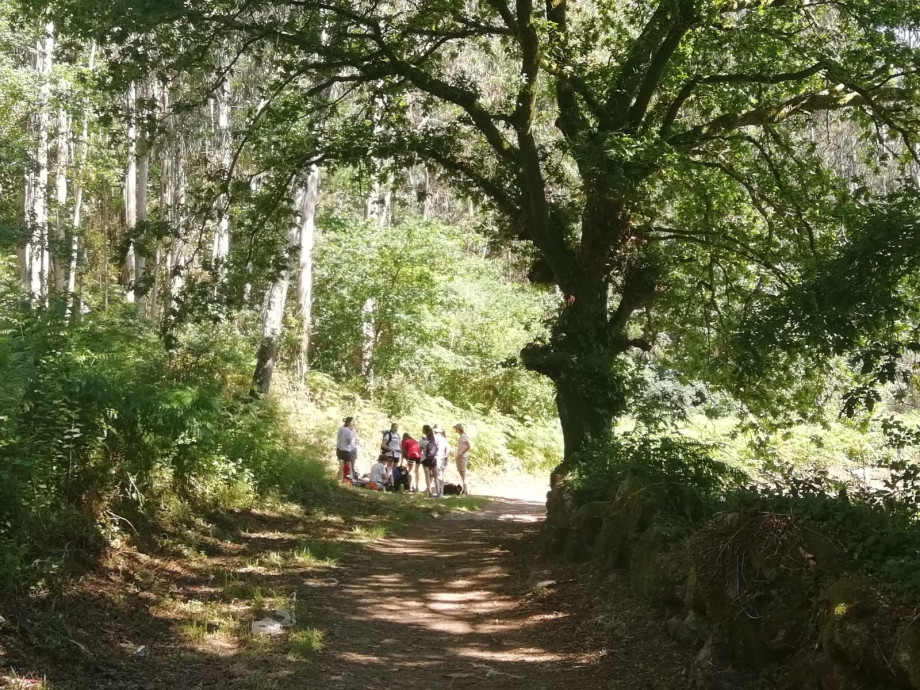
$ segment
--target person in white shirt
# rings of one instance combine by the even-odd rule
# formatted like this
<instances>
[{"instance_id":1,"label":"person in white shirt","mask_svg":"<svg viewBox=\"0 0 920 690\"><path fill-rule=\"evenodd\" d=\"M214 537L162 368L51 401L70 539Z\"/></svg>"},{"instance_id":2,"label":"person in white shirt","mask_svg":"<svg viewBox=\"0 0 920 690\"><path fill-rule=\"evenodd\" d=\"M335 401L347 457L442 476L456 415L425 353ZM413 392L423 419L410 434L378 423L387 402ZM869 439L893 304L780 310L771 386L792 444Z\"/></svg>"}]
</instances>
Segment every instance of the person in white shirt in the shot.
<instances>
[{"instance_id":1,"label":"person in white shirt","mask_svg":"<svg viewBox=\"0 0 920 690\"><path fill-rule=\"evenodd\" d=\"M339 428L336 441L336 454L341 463L340 475L342 479L354 480L354 468L357 457L358 439L355 429L355 421L353 417L345 417L343 426Z\"/></svg>"},{"instance_id":2,"label":"person in white shirt","mask_svg":"<svg viewBox=\"0 0 920 690\"><path fill-rule=\"evenodd\" d=\"M455 455L456 467L461 480L461 486L462 494L467 494L466 474L468 463L468 454L471 449L470 441L464 430L463 424L457 423L453 428L459 435Z\"/></svg>"},{"instance_id":3,"label":"person in white shirt","mask_svg":"<svg viewBox=\"0 0 920 690\"><path fill-rule=\"evenodd\" d=\"M390 476L390 471L382 460L386 458L382 454L372 466L369 476L369 482L376 484L379 490L383 490L389 482Z\"/></svg>"},{"instance_id":4,"label":"person in white shirt","mask_svg":"<svg viewBox=\"0 0 920 690\"><path fill-rule=\"evenodd\" d=\"M445 433L437 423L433 428L437 449L437 464L436 487L437 496L443 497L443 488L450 451L450 447Z\"/></svg>"}]
</instances>

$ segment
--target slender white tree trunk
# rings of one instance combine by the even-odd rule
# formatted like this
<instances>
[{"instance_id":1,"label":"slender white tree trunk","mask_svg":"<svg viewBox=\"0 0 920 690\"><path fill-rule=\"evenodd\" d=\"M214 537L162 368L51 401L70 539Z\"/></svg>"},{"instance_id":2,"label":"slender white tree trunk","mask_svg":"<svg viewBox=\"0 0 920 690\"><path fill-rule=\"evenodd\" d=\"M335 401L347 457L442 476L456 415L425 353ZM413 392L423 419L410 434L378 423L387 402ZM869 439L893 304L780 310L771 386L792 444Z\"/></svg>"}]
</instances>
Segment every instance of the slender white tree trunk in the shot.
<instances>
[{"instance_id":1,"label":"slender white tree trunk","mask_svg":"<svg viewBox=\"0 0 920 690\"><path fill-rule=\"evenodd\" d=\"M127 144L127 157L125 169L124 190L125 224L127 233L133 232L137 221L137 192L136 187L137 165L137 136L136 113L136 87L133 82L128 88L125 96L127 120L126 124ZM123 273L126 300L130 303L134 302L134 286L136 275L136 264L134 242L130 241L124 258Z\"/></svg>"},{"instance_id":2,"label":"slender white tree trunk","mask_svg":"<svg viewBox=\"0 0 920 690\"><path fill-rule=\"evenodd\" d=\"M300 346L297 364L298 375L303 378L307 373L311 324L312 291L313 281L313 254L315 235L315 218L319 187L319 168L314 165L308 170L304 183L299 191L299 254L297 304L297 315L300 326Z\"/></svg>"},{"instance_id":3,"label":"slender white tree trunk","mask_svg":"<svg viewBox=\"0 0 920 690\"><path fill-rule=\"evenodd\" d=\"M71 124L69 114L62 108L58 114L56 185L55 228L55 242L52 253L55 290L58 296L65 296L67 289L67 271L70 263L69 258L65 261L66 253L66 233L67 179L67 173L70 162L69 157L71 141Z\"/></svg>"},{"instance_id":4,"label":"slender white tree trunk","mask_svg":"<svg viewBox=\"0 0 920 690\"><path fill-rule=\"evenodd\" d=\"M136 181L136 221L142 228L147 219L148 191L149 165L150 158L146 134L141 134L141 153L137 160ZM142 246L136 246L135 251L135 273L136 295L138 314L143 318L147 317L148 301L147 296L148 288L146 284L147 258Z\"/></svg>"},{"instance_id":5,"label":"slender white tree trunk","mask_svg":"<svg viewBox=\"0 0 920 690\"><path fill-rule=\"evenodd\" d=\"M362 348L361 352L362 358L362 374L369 385L373 380L373 356L376 331L374 322L376 307L376 301L372 298L367 298L362 305Z\"/></svg>"},{"instance_id":6,"label":"slender white tree trunk","mask_svg":"<svg viewBox=\"0 0 920 690\"><path fill-rule=\"evenodd\" d=\"M24 213L28 234L28 238L21 254L23 279L33 302L45 302L50 265L48 238L47 196L50 113L49 106L51 89L50 76L53 61L54 39L54 25L49 23L44 26L44 35L37 40L34 68L38 75L39 87L37 111L32 115L32 126L36 136L35 154L25 181Z\"/></svg>"},{"instance_id":7,"label":"slender white tree trunk","mask_svg":"<svg viewBox=\"0 0 920 690\"><path fill-rule=\"evenodd\" d=\"M69 269L67 275L67 285L66 292L70 295L75 294L79 262L82 218L83 188L82 173L88 153L88 132L90 116L90 106L88 105L83 117L82 125L75 153L75 166L74 201L69 252ZM88 70L91 74L94 69L96 46L95 42L91 43Z\"/></svg>"},{"instance_id":8,"label":"slender white tree trunk","mask_svg":"<svg viewBox=\"0 0 920 690\"><path fill-rule=\"evenodd\" d=\"M217 152L219 159L221 181L225 184L230 173L231 157L231 122L230 115L231 95L229 75L225 76L215 96L216 100L216 118ZM226 262L229 256L230 242L229 211L229 195L225 189L221 194L218 200L216 209L217 215L212 252L212 258L217 268L219 282L224 282L226 275Z\"/></svg>"},{"instance_id":9,"label":"slender white tree trunk","mask_svg":"<svg viewBox=\"0 0 920 690\"><path fill-rule=\"evenodd\" d=\"M373 221L380 225L386 225L390 222L391 210L391 192L382 172L382 161L372 157L369 162L370 170L370 189L365 201L365 220ZM382 132L382 127L378 113L386 107L385 99L380 93L373 97L373 109L372 118L374 122L374 131L375 135Z\"/></svg>"},{"instance_id":10,"label":"slender white tree trunk","mask_svg":"<svg viewBox=\"0 0 920 690\"><path fill-rule=\"evenodd\" d=\"M289 268L285 267L271 284L266 292L262 310L262 333L252 385L252 394L261 396L268 395L277 358L279 342L281 338L285 307L289 284ZM293 227L288 236L288 252L299 239L299 228Z\"/></svg>"}]
</instances>

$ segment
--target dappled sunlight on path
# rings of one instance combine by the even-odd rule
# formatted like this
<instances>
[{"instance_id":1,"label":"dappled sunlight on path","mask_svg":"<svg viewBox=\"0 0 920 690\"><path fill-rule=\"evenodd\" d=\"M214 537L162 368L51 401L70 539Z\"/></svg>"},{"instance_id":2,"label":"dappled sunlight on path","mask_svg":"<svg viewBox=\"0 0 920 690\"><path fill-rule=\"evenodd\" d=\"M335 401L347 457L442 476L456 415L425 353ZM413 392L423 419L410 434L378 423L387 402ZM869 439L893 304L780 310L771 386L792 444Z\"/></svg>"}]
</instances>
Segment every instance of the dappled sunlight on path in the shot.
<instances>
[{"instance_id":1,"label":"dappled sunlight on path","mask_svg":"<svg viewBox=\"0 0 920 690\"><path fill-rule=\"evenodd\" d=\"M572 651L567 641L540 630L567 615L526 605L526 585L511 567L508 545L535 536L544 512L544 504L531 500L496 498L478 512L455 513L408 528L398 536L366 544L361 552L341 562L342 583L333 592L327 589L307 603L318 609L316 624L326 632L327 648L309 676L332 687L355 688L399 683L402 687L507 687L550 688L566 686L565 672L589 662L583 652Z\"/></svg>"}]
</instances>

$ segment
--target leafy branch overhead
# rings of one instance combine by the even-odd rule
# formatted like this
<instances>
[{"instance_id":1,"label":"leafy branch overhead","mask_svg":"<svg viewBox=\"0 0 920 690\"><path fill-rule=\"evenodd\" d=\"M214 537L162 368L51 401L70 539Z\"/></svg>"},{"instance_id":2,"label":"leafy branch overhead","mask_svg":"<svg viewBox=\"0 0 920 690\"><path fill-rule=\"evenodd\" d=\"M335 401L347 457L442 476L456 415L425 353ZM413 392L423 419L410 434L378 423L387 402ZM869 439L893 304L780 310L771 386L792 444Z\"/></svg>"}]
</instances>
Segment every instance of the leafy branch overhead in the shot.
<instances>
[{"instance_id":1,"label":"leafy branch overhead","mask_svg":"<svg viewBox=\"0 0 920 690\"><path fill-rule=\"evenodd\" d=\"M649 349L661 329L671 330L679 347L702 343L691 331L715 328L724 347L762 301L796 284L812 264L829 255L859 209L882 197L882 183L908 186L918 159L920 120L920 53L916 46L920 10L902 0L767 1L683 0L600 0L590 3L484 0L476 3L309 0L129 3L92 12L79 0L52 0L49 11L74 34L120 39L119 55L159 71L177 70L221 40L270 57L270 82L304 110L325 111L324 125L298 144L300 159L353 164L372 158L397 165L425 161L441 169L461 190L489 202L507 240L523 240L532 246L533 276L558 285L565 301L549 337L524 349L526 366L554 380L568 449L587 436L603 435L626 404L619 356L637 347ZM344 88L374 104L373 115L336 97ZM711 361L714 341L710 336L696 357ZM839 140L853 142L854 153L840 153ZM865 199L850 192L868 189Z\"/></svg>"}]
</instances>

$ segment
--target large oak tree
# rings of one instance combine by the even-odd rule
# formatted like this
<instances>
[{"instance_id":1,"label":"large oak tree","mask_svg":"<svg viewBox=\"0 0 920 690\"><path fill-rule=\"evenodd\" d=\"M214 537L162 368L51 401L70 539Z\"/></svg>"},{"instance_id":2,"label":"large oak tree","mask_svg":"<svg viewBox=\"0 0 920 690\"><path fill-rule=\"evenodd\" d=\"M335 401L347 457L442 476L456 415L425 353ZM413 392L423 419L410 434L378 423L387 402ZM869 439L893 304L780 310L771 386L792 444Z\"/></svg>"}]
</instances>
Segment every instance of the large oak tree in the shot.
<instances>
[{"instance_id":1,"label":"large oak tree","mask_svg":"<svg viewBox=\"0 0 920 690\"><path fill-rule=\"evenodd\" d=\"M137 55L189 56L233 33L244 50L271 42L277 59L275 83L310 100L325 88L363 89L371 103L387 103L383 127L377 112L363 145L320 137L314 143L349 157L435 162L460 187L489 201L510 239L525 240L533 250L533 278L558 285L563 296L551 338L525 349L524 363L554 381L568 458L587 441L602 439L628 402L619 358L632 348L650 348L657 304L727 299L737 310L796 281L802 266L815 262L845 234L848 212L875 194L866 180L883 164L894 170L893 180L916 158L920 123L920 53L907 38L920 29L920 5L900 0L602 0L587 2L513 0L275 0L220 0L158 3L126 2L92 13L79 1L57 3L58 20L107 40L149 46ZM830 132L840 133L870 152L859 171L828 155Z\"/></svg>"}]
</instances>

